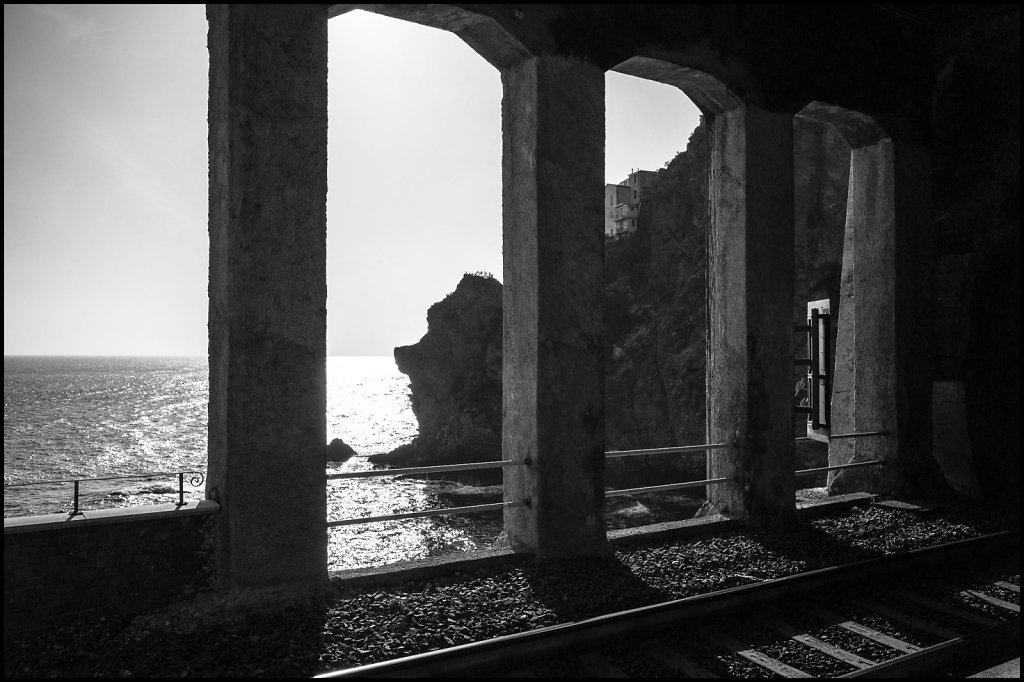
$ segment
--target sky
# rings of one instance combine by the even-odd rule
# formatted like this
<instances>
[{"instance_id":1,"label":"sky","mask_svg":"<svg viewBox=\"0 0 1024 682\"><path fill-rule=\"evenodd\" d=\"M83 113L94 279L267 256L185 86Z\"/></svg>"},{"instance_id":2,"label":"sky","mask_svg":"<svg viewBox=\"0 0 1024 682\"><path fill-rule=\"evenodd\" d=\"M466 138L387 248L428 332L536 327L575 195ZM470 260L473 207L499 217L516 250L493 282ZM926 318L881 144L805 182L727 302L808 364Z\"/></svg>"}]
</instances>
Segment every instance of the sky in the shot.
<instances>
[{"instance_id":1,"label":"sky","mask_svg":"<svg viewBox=\"0 0 1024 682\"><path fill-rule=\"evenodd\" d=\"M207 194L207 28L204 5L4 5L4 355L154 355L203 356L207 353L208 267ZM454 290L464 273L485 271L501 279L501 88L499 72L451 33L356 10L329 21L328 245L328 354L333 355L391 355L394 347L416 343L426 331L426 308ZM618 183L633 169L658 170L684 147L700 116L695 106L676 88L611 72L606 77L606 180Z\"/></svg>"}]
</instances>

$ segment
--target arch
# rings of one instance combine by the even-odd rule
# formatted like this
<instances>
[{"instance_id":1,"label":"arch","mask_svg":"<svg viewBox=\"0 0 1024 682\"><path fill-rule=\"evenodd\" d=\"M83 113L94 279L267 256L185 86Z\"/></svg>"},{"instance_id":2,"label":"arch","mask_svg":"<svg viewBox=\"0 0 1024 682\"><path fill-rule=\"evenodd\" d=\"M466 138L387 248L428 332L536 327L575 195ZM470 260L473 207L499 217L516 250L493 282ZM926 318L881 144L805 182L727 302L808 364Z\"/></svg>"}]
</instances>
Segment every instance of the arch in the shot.
<instances>
[{"instance_id":1,"label":"arch","mask_svg":"<svg viewBox=\"0 0 1024 682\"><path fill-rule=\"evenodd\" d=\"M504 527L512 548L541 555L605 554L607 550L600 474L604 466L601 319L601 273L603 234L600 230L601 198L583 188L602 186L603 122L601 70L578 57L531 53L493 18L452 5L330 5L328 18L357 9L453 32L502 73L503 261L503 458L523 464L505 470L505 500L513 504L505 511ZM570 376L560 376L567 366L575 367Z\"/></svg>"},{"instance_id":2,"label":"arch","mask_svg":"<svg viewBox=\"0 0 1024 682\"><path fill-rule=\"evenodd\" d=\"M876 144L889 137L885 130L871 117L863 113L823 102L817 101L811 101L795 115L799 118L811 120L830 125L842 136L851 149L856 149Z\"/></svg>"},{"instance_id":3,"label":"arch","mask_svg":"<svg viewBox=\"0 0 1024 682\"><path fill-rule=\"evenodd\" d=\"M436 451L476 456L460 461L479 461L500 452L500 352L486 373L498 383L487 397L497 402L497 410L482 410L453 432L444 429L428 395L421 404L422 361L396 362L398 346L423 346L426 310L454 289L464 271L491 271L501 280L501 132L500 116L501 84L498 72L451 31L357 9L328 20L329 67L328 316L328 441L339 436L366 453L394 452L392 467L409 466L419 458L437 458L436 464L451 463L453 454L440 458ZM413 402L403 390L395 407L406 417L410 431L391 444L363 442L330 401L347 393L358 378L336 374L345 363L332 355L359 355L363 352L383 356L381 369L401 382L417 384ZM328 482L329 567L331 571L365 565L369 554L351 550L367 538L377 557L391 563L425 551L422 541L376 532L381 525L333 525L338 519L365 514L389 514L394 510L383 494L362 510L357 502L377 478ZM360 422L390 418L393 409L365 402L346 413ZM400 521L403 537L416 538L432 519ZM456 211L425 210L443 196L460 198ZM501 285L495 281L498 302L495 335L500 344ZM464 348L463 364L484 348ZM500 468L472 473L495 474L501 483ZM462 370L454 360L445 372ZM486 428L486 438L469 440ZM358 293L362 288L377 293L365 296ZM438 518L440 524L461 517ZM388 292L386 301L373 296Z\"/></svg>"},{"instance_id":4,"label":"arch","mask_svg":"<svg viewBox=\"0 0 1024 682\"><path fill-rule=\"evenodd\" d=\"M720 114L740 106L742 102L722 81L707 72L673 63L662 59L637 55L620 63L610 69L617 72L660 82L679 88L695 103L704 115Z\"/></svg>"},{"instance_id":5,"label":"arch","mask_svg":"<svg viewBox=\"0 0 1024 682\"><path fill-rule=\"evenodd\" d=\"M435 28L446 30L456 35L491 64L499 69L510 66L531 56L527 48L492 18L453 5L433 4L337 4L329 7L327 16L331 18L358 9Z\"/></svg>"}]
</instances>

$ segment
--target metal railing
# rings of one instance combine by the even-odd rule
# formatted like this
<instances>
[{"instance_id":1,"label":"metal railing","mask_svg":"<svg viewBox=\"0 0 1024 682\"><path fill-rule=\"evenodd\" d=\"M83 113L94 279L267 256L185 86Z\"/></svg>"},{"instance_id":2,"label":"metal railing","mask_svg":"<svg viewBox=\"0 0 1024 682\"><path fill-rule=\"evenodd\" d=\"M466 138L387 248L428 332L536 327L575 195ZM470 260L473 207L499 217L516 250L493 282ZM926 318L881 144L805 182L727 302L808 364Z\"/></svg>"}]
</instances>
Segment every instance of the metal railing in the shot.
<instances>
[{"instance_id":1,"label":"metal railing","mask_svg":"<svg viewBox=\"0 0 1024 682\"><path fill-rule=\"evenodd\" d=\"M795 472L795 476L800 476L858 467L871 466L885 466L885 460L867 460L869 461L858 462L847 464L822 467L800 470Z\"/></svg>"},{"instance_id":2,"label":"metal railing","mask_svg":"<svg viewBox=\"0 0 1024 682\"><path fill-rule=\"evenodd\" d=\"M415 467L379 470L370 470L347 472L326 475L328 480L347 479L352 478L405 475L412 474L427 474L480 469L499 468L509 466L521 466L524 462L512 460L499 460L497 461Z\"/></svg>"},{"instance_id":3,"label":"metal railing","mask_svg":"<svg viewBox=\"0 0 1024 682\"><path fill-rule=\"evenodd\" d=\"M606 498L651 492L658 492L720 484L733 481L729 478L715 478L702 480L625 489L611 490L605 492ZM606 453L606 458L644 455L667 454L726 449L733 446L727 443L708 444L622 451L610 451ZM882 459L802 470L795 471L794 475L799 476L863 466L886 465ZM832 435L830 438L853 438L888 435L886 431L873 431ZM799 437L794 440L798 442L815 440L807 437Z\"/></svg>"},{"instance_id":4,"label":"metal railing","mask_svg":"<svg viewBox=\"0 0 1024 682\"><path fill-rule=\"evenodd\" d=\"M728 482L733 479L727 478L715 478L696 481L657 485L626 489L621 489L605 491L605 498L612 497L651 492L659 492L672 490L708 486Z\"/></svg>"},{"instance_id":5,"label":"metal railing","mask_svg":"<svg viewBox=\"0 0 1024 682\"><path fill-rule=\"evenodd\" d=\"M329 474L325 477L329 480L439 473L520 466L524 466L527 462L514 460L500 460L498 461L389 469L369 470ZM409 512L402 512L384 515L348 518L327 522L328 528L348 525L456 514L468 514L499 510L530 505L528 500L475 505Z\"/></svg>"},{"instance_id":6,"label":"metal railing","mask_svg":"<svg viewBox=\"0 0 1024 682\"><path fill-rule=\"evenodd\" d=\"M409 512L375 516L349 518L328 522L327 526L332 527L397 520L437 516L461 513L477 513L501 510L508 508L523 506L529 506L525 500L521 501L506 502L485 504Z\"/></svg>"},{"instance_id":7,"label":"metal railing","mask_svg":"<svg viewBox=\"0 0 1024 682\"><path fill-rule=\"evenodd\" d=\"M327 474L326 479L331 480L440 473L521 466L527 465L529 461L507 460L391 469L380 469ZM515 501L397 513L383 515L347 518L328 522L326 526L331 527L465 513L480 513L530 505L529 500ZM727 477L604 491L606 498L654 492L660 492L722 484L734 480ZM727 443L692 445L630 450L609 451L605 453L606 458L619 458L633 456L702 452L733 447ZM800 476L842 469L885 464L882 459L838 465L796 471L795 475ZM832 435L831 438L851 438L888 435L883 431ZM797 442L814 440L806 437L795 438Z\"/></svg>"},{"instance_id":8,"label":"metal railing","mask_svg":"<svg viewBox=\"0 0 1024 682\"><path fill-rule=\"evenodd\" d=\"M328 474L325 479L332 480L441 473L522 466L530 462L515 460L496 461L388 469L379 469ZM530 506L529 500L503 502L349 518L326 522L329 527L457 514L478 513ZM206 479L202 472L187 471L183 472L158 472L145 474L74 479L61 479L4 484L4 488L39 485L74 483L73 506L68 517L82 515L80 508L80 482L132 479L153 479L165 476L176 476L178 480L178 506L184 506L184 481L186 475L190 475L189 484L194 487L201 485ZM609 451L605 453L606 458L701 452L732 447L727 443L705 444L629 450ZM730 477L701 480L605 491L605 498L700 487L731 482ZM794 475L802 476L857 467L886 465L884 459L799 470ZM888 435L885 430L831 435L831 439L854 438ZM814 440L806 437L798 437L795 442Z\"/></svg>"},{"instance_id":9,"label":"metal railing","mask_svg":"<svg viewBox=\"0 0 1024 682\"><path fill-rule=\"evenodd\" d=\"M192 471L182 472L157 472L144 474L72 479L60 479L14 483L5 483L4 488L54 484L73 483L73 507L69 513L69 518L84 514L80 509L80 483L84 482L132 479L140 479L151 480L162 477L178 476L178 507L184 506L184 479L186 475L190 476L189 482L191 486L196 487L202 484L205 480L205 473Z\"/></svg>"},{"instance_id":10,"label":"metal railing","mask_svg":"<svg viewBox=\"0 0 1024 682\"><path fill-rule=\"evenodd\" d=\"M731 446L727 443L717 443L715 444L709 444L667 447L648 449L642 449L619 451L609 451L605 453L606 458L614 458L644 455L669 454L712 450L717 449L724 449Z\"/></svg>"}]
</instances>

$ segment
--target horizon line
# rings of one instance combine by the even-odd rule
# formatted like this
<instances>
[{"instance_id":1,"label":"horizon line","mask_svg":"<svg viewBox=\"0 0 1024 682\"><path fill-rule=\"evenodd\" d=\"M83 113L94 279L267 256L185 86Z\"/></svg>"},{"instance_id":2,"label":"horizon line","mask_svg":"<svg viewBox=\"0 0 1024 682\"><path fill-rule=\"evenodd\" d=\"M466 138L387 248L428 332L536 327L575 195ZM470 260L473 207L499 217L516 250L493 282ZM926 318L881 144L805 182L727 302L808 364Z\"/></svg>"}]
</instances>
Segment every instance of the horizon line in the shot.
<instances>
[{"instance_id":1,"label":"horizon line","mask_svg":"<svg viewBox=\"0 0 1024 682\"><path fill-rule=\"evenodd\" d=\"M201 358L208 359L208 354L179 354L169 353L157 354L135 353L4 353L4 358L13 357L42 357L65 358L94 358ZM352 353L332 354L328 353L325 357L393 357L393 354L369 353Z\"/></svg>"}]
</instances>

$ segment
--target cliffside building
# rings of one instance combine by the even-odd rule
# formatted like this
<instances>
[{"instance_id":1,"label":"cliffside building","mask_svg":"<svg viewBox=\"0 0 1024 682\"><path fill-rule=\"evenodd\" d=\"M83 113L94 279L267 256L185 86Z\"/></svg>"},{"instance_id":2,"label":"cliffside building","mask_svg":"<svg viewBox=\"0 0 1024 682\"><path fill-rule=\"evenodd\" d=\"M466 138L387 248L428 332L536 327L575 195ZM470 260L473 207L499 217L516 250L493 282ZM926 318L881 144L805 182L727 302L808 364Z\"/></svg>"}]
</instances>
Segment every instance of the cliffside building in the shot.
<instances>
[{"instance_id":1,"label":"cliffside building","mask_svg":"<svg viewBox=\"0 0 1024 682\"><path fill-rule=\"evenodd\" d=\"M626 179L617 184L605 184L605 238L617 238L631 233L636 230L640 206L645 189L651 185L657 175L657 171L635 170Z\"/></svg>"}]
</instances>

